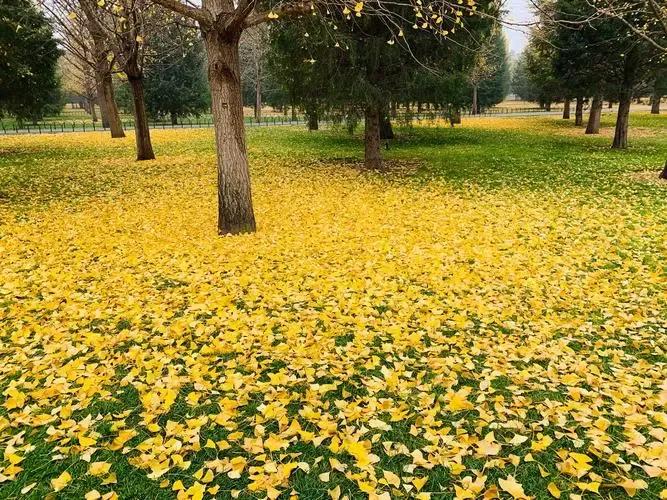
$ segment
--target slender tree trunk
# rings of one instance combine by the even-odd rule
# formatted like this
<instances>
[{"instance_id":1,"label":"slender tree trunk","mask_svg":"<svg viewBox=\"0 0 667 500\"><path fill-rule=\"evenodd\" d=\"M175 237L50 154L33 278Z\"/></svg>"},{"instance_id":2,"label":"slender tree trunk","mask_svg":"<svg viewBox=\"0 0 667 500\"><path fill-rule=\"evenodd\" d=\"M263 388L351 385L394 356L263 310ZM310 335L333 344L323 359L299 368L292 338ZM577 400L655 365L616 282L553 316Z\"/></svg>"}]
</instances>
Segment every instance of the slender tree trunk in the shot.
<instances>
[{"instance_id":1,"label":"slender tree trunk","mask_svg":"<svg viewBox=\"0 0 667 500\"><path fill-rule=\"evenodd\" d=\"M617 149L626 149L628 144L628 134L629 114L631 102L631 94L628 89L624 89L621 94L619 101L619 106L618 108L614 139L612 144L612 148Z\"/></svg>"},{"instance_id":2,"label":"slender tree trunk","mask_svg":"<svg viewBox=\"0 0 667 500\"><path fill-rule=\"evenodd\" d=\"M88 100L89 103L91 118L94 123L98 121L97 113L95 105L95 100L96 99L92 98Z\"/></svg>"},{"instance_id":3,"label":"slender tree trunk","mask_svg":"<svg viewBox=\"0 0 667 500\"><path fill-rule=\"evenodd\" d=\"M608 109L612 109L613 105L613 101L610 100L608 103Z\"/></svg>"},{"instance_id":4,"label":"slender tree trunk","mask_svg":"<svg viewBox=\"0 0 667 500\"><path fill-rule=\"evenodd\" d=\"M385 115L381 115L380 122L380 140L390 140L394 138L393 128L389 116Z\"/></svg>"},{"instance_id":5,"label":"slender tree trunk","mask_svg":"<svg viewBox=\"0 0 667 500\"><path fill-rule=\"evenodd\" d=\"M665 165L659 177L662 179L663 179L667 180L667 162L666 160Z\"/></svg>"},{"instance_id":6,"label":"slender tree trunk","mask_svg":"<svg viewBox=\"0 0 667 500\"><path fill-rule=\"evenodd\" d=\"M381 170L383 166L382 162L380 144L380 112L377 105L368 105L365 110L365 131L364 135L365 151L365 158L364 165L366 169Z\"/></svg>"},{"instance_id":7,"label":"slender tree trunk","mask_svg":"<svg viewBox=\"0 0 667 500\"><path fill-rule=\"evenodd\" d=\"M592 101L590 109L588 122L585 134L598 134L600 127L600 122L602 106L602 102L601 97L595 96Z\"/></svg>"},{"instance_id":8,"label":"slender tree trunk","mask_svg":"<svg viewBox=\"0 0 667 500\"><path fill-rule=\"evenodd\" d=\"M105 110L108 121L107 125L110 130L112 138L120 138L125 137L125 135L115 99L112 78L110 73L99 76L101 95L100 101Z\"/></svg>"},{"instance_id":9,"label":"slender tree trunk","mask_svg":"<svg viewBox=\"0 0 667 500\"><path fill-rule=\"evenodd\" d=\"M417 104L417 114L421 114L422 110L422 103L418 101Z\"/></svg>"},{"instance_id":10,"label":"slender tree trunk","mask_svg":"<svg viewBox=\"0 0 667 500\"><path fill-rule=\"evenodd\" d=\"M262 95L261 82L262 72L261 63L259 59L257 59L255 65L256 63L255 88L255 118L256 122L260 122L262 117Z\"/></svg>"},{"instance_id":11,"label":"slender tree trunk","mask_svg":"<svg viewBox=\"0 0 667 500\"><path fill-rule=\"evenodd\" d=\"M551 110L552 103L550 101L545 103L545 110L548 112L552 111Z\"/></svg>"},{"instance_id":12,"label":"slender tree trunk","mask_svg":"<svg viewBox=\"0 0 667 500\"><path fill-rule=\"evenodd\" d=\"M575 118L575 126L579 126L583 125L583 109L584 101L583 97L577 97L576 99Z\"/></svg>"},{"instance_id":13,"label":"slender tree trunk","mask_svg":"<svg viewBox=\"0 0 667 500\"><path fill-rule=\"evenodd\" d=\"M450 117L450 125L453 129L456 124L460 124L461 122L461 110L457 108L457 109L453 110Z\"/></svg>"},{"instance_id":14,"label":"slender tree trunk","mask_svg":"<svg viewBox=\"0 0 667 500\"><path fill-rule=\"evenodd\" d=\"M472 114L475 115L479 114L478 103L478 85L474 84L476 85L473 85L472 108Z\"/></svg>"},{"instance_id":15,"label":"slender tree trunk","mask_svg":"<svg viewBox=\"0 0 667 500\"><path fill-rule=\"evenodd\" d=\"M177 126L178 124L178 114L173 112L170 113L170 117L171 125L173 126Z\"/></svg>"},{"instance_id":16,"label":"slender tree trunk","mask_svg":"<svg viewBox=\"0 0 667 500\"><path fill-rule=\"evenodd\" d=\"M396 118L397 116L397 102L392 100L391 102L390 113L392 118Z\"/></svg>"},{"instance_id":17,"label":"slender tree trunk","mask_svg":"<svg viewBox=\"0 0 667 500\"><path fill-rule=\"evenodd\" d=\"M653 96L652 97L651 114L660 114L660 104L662 96L661 96L657 90L654 90Z\"/></svg>"},{"instance_id":18,"label":"slender tree trunk","mask_svg":"<svg viewBox=\"0 0 667 500\"><path fill-rule=\"evenodd\" d=\"M570 113L571 101L569 98L564 100L564 106L562 119L570 119Z\"/></svg>"},{"instance_id":19,"label":"slender tree trunk","mask_svg":"<svg viewBox=\"0 0 667 500\"><path fill-rule=\"evenodd\" d=\"M143 76L138 76L128 77L133 98L133 104L134 124L136 143L137 157L137 161L156 159L152 147L145 106L143 83Z\"/></svg>"},{"instance_id":20,"label":"slender tree trunk","mask_svg":"<svg viewBox=\"0 0 667 500\"><path fill-rule=\"evenodd\" d=\"M222 32L212 29L203 33L208 57L208 77L211 89L213 117L217 150L218 194L218 231L220 235L254 232L256 227L252 201L250 177L246 146L240 73L239 48L240 29L236 32Z\"/></svg>"}]
</instances>

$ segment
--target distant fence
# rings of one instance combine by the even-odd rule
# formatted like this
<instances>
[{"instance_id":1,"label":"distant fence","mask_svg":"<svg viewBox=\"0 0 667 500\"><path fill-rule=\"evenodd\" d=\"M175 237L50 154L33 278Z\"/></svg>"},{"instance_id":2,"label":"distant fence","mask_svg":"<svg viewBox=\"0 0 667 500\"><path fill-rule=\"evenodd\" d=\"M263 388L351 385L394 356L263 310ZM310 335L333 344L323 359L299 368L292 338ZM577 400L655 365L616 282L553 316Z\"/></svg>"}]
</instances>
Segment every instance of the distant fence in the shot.
<instances>
[{"instance_id":1,"label":"distant fence","mask_svg":"<svg viewBox=\"0 0 667 500\"><path fill-rule=\"evenodd\" d=\"M31 134L47 134L73 132L83 132L104 131L109 130L99 123L79 120L62 120L23 125L0 123L0 133L4 135ZM505 107L497 108L493 107L485 110L474 116L469 112L463 115L469 117L477 116L546 114L555 113L561 113L562 109L553 108L549 111L538 107L514 108ZM153 121L148 124L151 129L208 128L213 126L212 117L193 117L181 119L178 123L173 124L169 121ZM249 127L303 125L307 123L303 116L265 116L258 121L251 117L245 117L245 125ZM443 119L448 116L443 110L427 110L420 113L402 113L397 119L422 121L426 120ZM134 122L131 120L121 120L124 130L134 130ZM325 119L320 122L330 121Z\"/></svg>"}]
</instances>

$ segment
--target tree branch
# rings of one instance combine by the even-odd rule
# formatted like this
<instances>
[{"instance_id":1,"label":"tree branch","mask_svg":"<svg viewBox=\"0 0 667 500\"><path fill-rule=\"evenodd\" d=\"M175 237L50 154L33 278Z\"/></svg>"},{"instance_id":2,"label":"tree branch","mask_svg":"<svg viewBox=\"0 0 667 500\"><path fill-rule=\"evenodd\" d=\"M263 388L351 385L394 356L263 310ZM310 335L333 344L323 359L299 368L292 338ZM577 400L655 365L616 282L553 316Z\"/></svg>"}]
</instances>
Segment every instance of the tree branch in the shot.
<instances>
[{"instance_id":1,"label":"tree branch","mask_svg":"<svg viewBox=\"0 0 667 500\"><path fill-rule=\"evenodd\" d=\"M243 25L244 28L248 28L270 21L275 18L273 15L280 17L294 17L310 13L312 10L312 3L299 3L297 4L290 4L279 7L270 12L255 13L255 14L248 16Z\"/></svg>"},{"instance_id":2,"label":"tree branch","mask_svg":"<svg viewBox=\"0 0 667 500\"><path fill-rule=\"evenodd\" d=\"M187 5L178 0L151 0L155 3L172 11L199 22L200 26L209 26L212 24L213 20L207 11L203 9Z\"/></svg>"}]
</instances>

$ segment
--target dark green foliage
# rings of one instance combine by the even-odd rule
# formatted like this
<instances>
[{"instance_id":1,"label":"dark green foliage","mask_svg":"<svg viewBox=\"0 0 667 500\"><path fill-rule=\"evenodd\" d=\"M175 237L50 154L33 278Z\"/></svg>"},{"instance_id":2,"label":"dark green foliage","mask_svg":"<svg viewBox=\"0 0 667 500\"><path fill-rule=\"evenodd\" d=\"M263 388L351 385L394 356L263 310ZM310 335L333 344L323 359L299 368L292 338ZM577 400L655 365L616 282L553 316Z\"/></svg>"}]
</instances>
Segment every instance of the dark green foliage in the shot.
<instances>
[{"instance_id":1,"label":"dark green foliage","mask_svg":"<svg viewBox=\"0 0 667 500\"><path fill-rule=\"evenodd\" d=\"M47 114L57 114L63 105L59 79L56 72L58 59L61 53L53 36L52 28L42 13L28 0L1 0L0 5L0 114L6 113L16 117L19 121L28 120L37 121Z\"/></svg>"},{"instance_id":2,"label":"dark green foliage","mask_svg":"<svg viewBox=\"0 0 667 500\"><path fill-rule=\"evenodd\" d=\"M169 117L175 123L178 117L199 116L210 108L210 94L205 72L205 55L201 39L197 33L176 23L165 23L165 27L147 40L150 49L145 62L144 77L145 81L144 88L147 114L154 119ZM118 88L116 97L121 107L127 112L132 111L132 99L128 84L124 81Z\"/></svg>"}]
</instances>

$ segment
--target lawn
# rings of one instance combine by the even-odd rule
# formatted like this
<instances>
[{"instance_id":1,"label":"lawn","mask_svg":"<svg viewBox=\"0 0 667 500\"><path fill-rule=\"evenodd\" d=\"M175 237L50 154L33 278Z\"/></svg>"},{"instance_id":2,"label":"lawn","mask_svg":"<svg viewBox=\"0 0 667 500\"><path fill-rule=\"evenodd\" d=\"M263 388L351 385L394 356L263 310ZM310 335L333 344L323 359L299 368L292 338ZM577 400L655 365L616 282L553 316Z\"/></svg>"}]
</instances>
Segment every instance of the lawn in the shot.
<instances>
[{"instance_id":1,"label":"lawn","mask_svg":"<svg viewBox=\"0 0 667 500\"><path fill-rule=\"evenodd\" d=\"M604 116L602 136L591 137L556 117L472 119L459 128L421 126L402 130L386 156L391 173L360 172L361 141L335 129L310 133L294 126L250 130L249 139L258 233L224 238L215 236L216 197L212 129L154 131L156 161L135 163L132 137L115 141L100 133L0 137L0 451L0 498L130 498L383 498L490 498L667 497L667 186L655 179L667 152L667 116L632 115L631 150L610 151L611 116Z\"/></svg>"}]
</instances>

